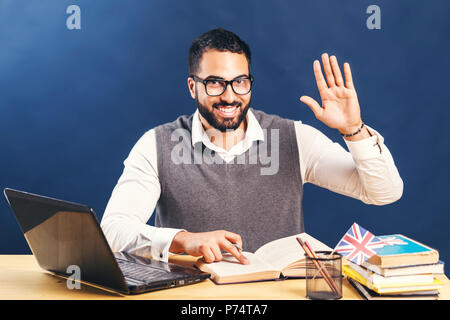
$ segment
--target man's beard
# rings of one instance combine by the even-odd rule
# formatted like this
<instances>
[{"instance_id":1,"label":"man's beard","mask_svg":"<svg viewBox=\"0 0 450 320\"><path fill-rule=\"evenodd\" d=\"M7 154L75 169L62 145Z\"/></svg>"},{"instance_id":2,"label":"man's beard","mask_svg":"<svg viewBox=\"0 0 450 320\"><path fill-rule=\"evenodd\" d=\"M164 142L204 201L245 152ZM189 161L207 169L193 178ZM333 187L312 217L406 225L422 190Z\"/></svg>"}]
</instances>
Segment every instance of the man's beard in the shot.
<instances>
[{"instance_id":1,"label":"man's beard","mask_svg":"<svg viewBox=\"0 0 450 320\"><path fill-rule=\"evenodd\" d=\"M250 106L250 102L242 108L242 103L236 101L230 104L222 101L218 103L213 103L213 111L209 111L207 107L203 105L199 102L198 98L195 98L199 112L208 123L213 127L221 132L225 132L231 130L235 130L239 127L242 122L246 117L248 110ZM237 106L239 114L232 118L228 118L220 119L214 115L214 110L221 106L225 107L228 106Z\"/></svg>"}]
</instances>

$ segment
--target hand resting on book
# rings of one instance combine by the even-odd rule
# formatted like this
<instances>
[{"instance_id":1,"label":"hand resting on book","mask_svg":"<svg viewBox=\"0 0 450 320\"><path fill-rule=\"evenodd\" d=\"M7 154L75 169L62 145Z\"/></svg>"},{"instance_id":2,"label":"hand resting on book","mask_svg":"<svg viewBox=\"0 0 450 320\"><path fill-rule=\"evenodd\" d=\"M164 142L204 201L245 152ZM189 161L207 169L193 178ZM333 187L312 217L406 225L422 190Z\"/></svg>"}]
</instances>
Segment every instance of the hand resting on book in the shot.
<instances>
[{"instance_id":1,"label":"hand resting on book","mask_svg":"<svg viewBox=\"0 0 450 320\"><path fill-rule=\"evenodd\" d=\"M236 258L241 264L248 264L251 262L236 248L235 244L242 248L242 240L241 235L224 230L215 230L217 231L194 233L192 232L182 231L176 234L172 241L169 251L175 253L181 253L185 252L192 256L203 256L205 262L210 263L217 261L221 261L223 257L221 250L228 252Z\"/></svg>"}]
</instances>

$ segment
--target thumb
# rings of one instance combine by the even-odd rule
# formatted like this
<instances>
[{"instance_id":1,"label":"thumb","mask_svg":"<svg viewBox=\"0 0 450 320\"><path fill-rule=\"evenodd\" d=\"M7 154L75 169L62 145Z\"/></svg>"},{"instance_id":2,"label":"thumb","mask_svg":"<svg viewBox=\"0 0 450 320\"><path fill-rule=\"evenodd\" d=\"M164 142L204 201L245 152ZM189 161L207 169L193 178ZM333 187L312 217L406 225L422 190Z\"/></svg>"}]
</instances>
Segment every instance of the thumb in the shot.
<instances>
[{"instance_id":1,"label":"thumb","mask_svg":"<svg viewBox=\"0 0 450 320\"><path fill-rule=\"evenodd\" d=\"M308 105L313 112L315 114L316 118L320 118L320 117L322 114L323 110L321 106L312 98L308 96L302 96L299 100Z\"/></svg>"}]
</instances>

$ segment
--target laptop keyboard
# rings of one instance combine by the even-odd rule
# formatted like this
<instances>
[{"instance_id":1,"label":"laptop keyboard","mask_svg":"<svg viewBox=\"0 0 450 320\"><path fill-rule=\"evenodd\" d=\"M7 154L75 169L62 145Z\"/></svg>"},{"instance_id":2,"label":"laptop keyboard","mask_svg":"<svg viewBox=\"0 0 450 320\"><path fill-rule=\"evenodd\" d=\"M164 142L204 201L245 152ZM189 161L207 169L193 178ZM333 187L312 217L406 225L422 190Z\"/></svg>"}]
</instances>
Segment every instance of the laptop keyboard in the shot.
<instances>
[{"instance_id":1,"label":"laptop keyboard","mask_svg":"<svg viewBox=\"0 0 450 320\"><path fill-rule=\"evenodd\" d=\"M158 280L163 280L170 279L174 276L169 272L152 267L148 267L122 260L116 259L117 262L125 277L144 282L148 282Z\"/></svg>"}]
</instances>

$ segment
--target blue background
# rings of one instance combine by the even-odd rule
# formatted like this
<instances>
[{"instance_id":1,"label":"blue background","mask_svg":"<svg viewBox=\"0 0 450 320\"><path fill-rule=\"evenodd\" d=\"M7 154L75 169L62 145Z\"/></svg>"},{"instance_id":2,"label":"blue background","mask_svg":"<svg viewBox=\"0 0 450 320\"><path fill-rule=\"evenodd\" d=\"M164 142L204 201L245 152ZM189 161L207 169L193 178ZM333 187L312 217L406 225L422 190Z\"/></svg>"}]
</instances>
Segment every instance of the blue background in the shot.
<instances>
[{"instance_id":1,"label":"blue background","mask_svg":"<svg viewBox=\"0 0 450 320\"><path fill-rule=\"evenodd\" d=\"M348 1L319 0L303 1L232 1L48 0L0 0L0 188L9 187L90 205L101 218L112 190L123 169L123 162L134 144L145 131L159 124L171 121L181 114L192 114L196 108L186 86L188 48L193 39L205 31L220 26L235 32L250 45L253 55L252 72L256 78L252 95L253 107L311 124L344 146L342 137L316 119L310 109L297 99L304 94L319 99L311 63L324 52L337 55L341 64L347 60L351 65L364 120L383 135L404 181L404 196L394 204L380 207L367 205L309 184L305 186L304 208L306 231L333 247L354 221L377 235L401 233L439 250L443 260L450 264L450 198L448 190L450 156L447 125L450 113L449 79L450 75L450 2L443 0L425 1ZM0 254L31 253L6 201L3 197L0 201ZM81 30L68 30L66 9L72 3L81 7ZM381 7L381 30L368 30L366 9L372 3Z\"/></svg>"}]
</instances>

